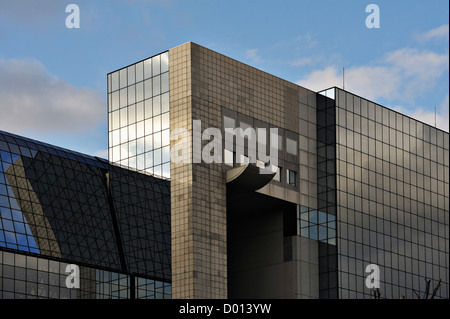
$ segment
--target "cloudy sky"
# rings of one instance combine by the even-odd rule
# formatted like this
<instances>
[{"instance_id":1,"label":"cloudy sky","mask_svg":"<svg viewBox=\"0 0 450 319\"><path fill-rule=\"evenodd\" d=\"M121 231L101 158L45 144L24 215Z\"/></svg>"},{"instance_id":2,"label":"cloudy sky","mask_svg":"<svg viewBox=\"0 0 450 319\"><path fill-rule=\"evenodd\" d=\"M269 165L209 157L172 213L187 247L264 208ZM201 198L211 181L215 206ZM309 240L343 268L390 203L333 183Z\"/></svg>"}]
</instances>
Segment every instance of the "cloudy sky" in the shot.
<instances>
[{"instance_id":1,"label":"cloudy sky","mask_svg":"<svg viewBox=\"0 0 450 319\"><path fill-rule=\"evenodd\" d=\"M433 125L437 113L437 127L449 131L449 2L445 0L294 0L268 1L262 0L68 0L2 0L0 6L0 129L92 155L107 157L106 73L186 42L191 41L318 92L332 86L342 87L342 70L345 69L345 89ZM66 5L76 3L80 10L80 28L66 28ZM371 14L365 11L368 4L377 4L380 11L380 28L366 28L366 18Z\"/></svg>"}]
</instances>

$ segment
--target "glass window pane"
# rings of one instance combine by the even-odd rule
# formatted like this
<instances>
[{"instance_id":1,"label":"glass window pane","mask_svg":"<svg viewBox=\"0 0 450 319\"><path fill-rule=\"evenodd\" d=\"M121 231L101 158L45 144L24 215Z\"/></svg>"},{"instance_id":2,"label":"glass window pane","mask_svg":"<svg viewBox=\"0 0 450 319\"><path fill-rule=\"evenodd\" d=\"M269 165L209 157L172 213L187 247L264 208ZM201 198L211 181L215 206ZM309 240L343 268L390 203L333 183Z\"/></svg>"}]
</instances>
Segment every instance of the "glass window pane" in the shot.
<instances>
[{"instance_id":1,"label":"glass window pane","mask_svg":"<svg viewBox=\"0 0 450 319\"><path fill-rule=\"evenodd\" d=\"M162 113L161 119L162 117L162 122L161 124L162 130L168 129L169 127L170 122L169 121L169 113L164 113L163 115Z\"/></svg>"},{"instance_id":2,"label":"glass window pane","mask_svg":"<svg viewBox=\"0 0 450 319\"><path fill-rule=\"evenodd\" d=\"M316 224L317 222L317 211L315 210L311 210L309 213L309 221L312 223Z\"/></svg>"},{"instance_id":3,"label":"glass window pane","mask_svg":"<svg viewBox=\"0 0 450 319\"><path fill-rule=\"evenodd\" d=\"M160 96L157 96L153 98L153 116L155 116L161 114L161 100Z\"/></svg>"},{"instance_id":4,"label":"glass window pane","mask_svg":"<svg viewBox=\"0 0 450 319\"><path fill-rule=\"evenodd\" d=\"M151 118L153 115L153 100L151 99L149 99L144 101L145 105L145 119Z\"/></svg>"},{"instance_id":5,"label":"glass window pane","mask_svg":"<svg viewBox=\"0 0 450 319\"><path fill-rule=\"evenodd\" d=\"M135 103L135 85L132 85L128 87L128 104L132 104Z\"/></svg>"},{"instance_id":6,"label":"glass window pane","mask_svg":"<svg viewBox=\"0 0 450 319\"><path fill-rule=\"evenodd\" d=\"M300 235L303 237L309 238L309 228L302 228L300 232Z\"/></svg>"},{"instance_id":7,"label":"glass window pane","mask_svg":"<svg viewBox=\"0 0 450 319\"><path fill-rule=\"evenodd\" d=\"M286 139L286 151L291 154L293 155L297 155L297 142L294 140L287 138Z\"/></svg>"},{"instance_id":8,"label":"glass window pane","mask_svg":"<svg viewBox=\"0 0 450 319\"><path fill-rule=\"evenodd\" d=\"M314 239L312 240L317 240L318 238L317 230L317 226L310 226L309 229L309 238Z\"/></svg>"},{"instance_id":9,"label":"glass window pane","mask_svg":"<svg viewBox=\"0 0 450 319\"><path fill-rule=\"evenodd\" d=\"M326 223L327 221L327 214L323 212L319 211L318 214L318 223L321 224Z\"/></svg>"},{"instance_id":10,"label":"glass window pane","mask_svg":"<svg viewBox=\"0 0 450 319\"><path fill-rule=\"evenodd\" d=\"M119 95L119 91L116 91L111 94L111 110L114 111L118 109L119 109L120 105Z\"/></svg>"},{"instance_id":11,"label":"glass window pane","mask_svg":"<svg viewBox=\"0 0 450 319\"><path fill-rule=\"evenodd\" d=\"M120 90L120 108L122 108L128 105L127 88L125 88Z\"/></svg>"},{"instance_id":12,"label":"glass window pane","mask_svg":"<svg viewBox=\"0 0 450 319\"><path fill-rule=\"evenodd\" d=\"M159 75L153 78L153 95L159 95L161 92L161 76Z\"/></svg>"},{"instance_id":13,"label":"glass window pane","mask_svg":"<svg viewBox=\"0 0 450 319\"><path fill-rule=\"evenodd\" d=\"M153 133L153 129L152 118L145 120L144 125L145 131L145 135L148 135Z\"/></svg>"},{"instance_id":14,"label":"glass window pane","mask_svg":"<svg viewBox=\"0 0 450 319\"><path fill-rule=\"evenodd\" d=\"M170 147L168 146L166 146L162 148L162 162L165 163L170 161Z\"/></svg>"},{"instance_id":15,"label":"glass window pane","mask_svg":"<svg viewBox=\"0 0 450 319\"><path fill-rule=\"evenodd\" d=\"M136 102L139 102L143 100L144 99L143 86L143 82L141 82L136 84Z\"/></svg>"},{"instance_id":16,"label":"glass window pane","mask_svg":"<svg viewBox=\"0 0 450 319\"><path fill-rule=\"evenodd\" d=\"M129 157L132 157L136 155L136 140L133 140L128 143L129 149ZM134 167L136 166L134 165L133 165ZM131 164L130 166L132 166Z\"/></svg>"},{"instance_id":17,"label":"glass window pane","mask_svg":"<svg viewBox=\"0 0 450 319\"><path fill-rule=\"evenodd\" d=\"M128 109L126 108L122 108L120 111L120 126L122 127L128 125Z\"/></svg>"},{"instance_id":18,"label":"glass window pane","mask_svg":"<svg viewBox=\"0 0 450 319\"><path fill-rule=\"evenodd\" d=\"M141 154L144 153L145 149L145 140L144 138L140 138L138 139L137 140L137 147L136 145L137 149L137 154Z\"/></svg>"},{"instance_id":19,"label":"glass window pane","mask_svg":"<svg viewBox=\"0 0 450 319\"><path fill-rule=\"evenodd\" d=\"M168 129L163 131L162 132L162 146L166 146L170 145L170 130Z\"/></svg>"},{"instance_id":20,"label":"glass window pane","mask_svg":"<svg viewBox=\"0 0 450 319\"><path fill-rule=\"evenodd\" d=\"M116 145L120 144L120 131L119 129L112 131L112 146L116 146Z\"/></svg>"},{"instance_id":21,"label":"glass window pane","mask_svg":"<svg viewBox=\"0 0 450 319\"><path fill-rule=\"evenodd\" d=\"M241 127L243 131L244 131L249 128L253 128L252 127L250 124L240 121L240 129Z\"/></svg>"},{"instance_id":22,"label":"glass window pane","mask_svg":"<svg viewBox=\"0 0 450 319\"><path fill-rule=\"evenodd\" d=\"M161 93L164 93L169 91L169 73L165 73L161 75Z\"/></svg>"},{"instance_id":23,"label":"glass window pane","mask_svg":"<svg viewBox=\"0 0 450 319\"><path fill-rule=\"evenodd\" d=\"M112 128L110 129L114 130L118 129L120 126L120 120L119 111L115 111L111 113L112 119Z\"/></svg>"},{"instance_id":24,"label":"glass window pane","mask_svg":"<svg viewBox=\"0 0 450 319\"><path fill-rule=\"evenodd\" d=\"M318 238L319 240L323 240L327 239L327 228L323 226L319 226L319 231Z\"/></svg>"},{"instance_id":25,"label":"glass window pane","mask_svg":"<svg viewBox=\"0 0 450 319\"><path fill-rule=\"evenodd\" d=\"M119 72L113 72L111 76L111 87L112 91L115 91L119 89Z\"/></svg>"},{"instance_id":26,"label":"glass window pane","mask_svg":"<svg viewBox=\"0 0 450 319\"><path fill-rule=\"evenodd\" d=\"M159 149L155 149L153 153L154 155L154 165L160 165L162 163L161 160L162 151L161 148L157 148Z\"/></svg>"},{"instance_id":27,"label":"glass window pane","mask_svg":"<svg viewBox=\"0 0 450 319\"><path fill-rule=\"evenodd\" d=\"M129 135L129 140L132 140L136 139L136 124L131 124L133 125L129 125L128 133Z\"/></svg>"},{"instance_id":28,"label":"glass window pane","mask_svg":"<svg viewBox=\"0 0 450 319\"><path fill-rule=\"evenodd\" d=\"M161 73L160 66L160 57L159 55L152 58L152 64L153 76L159 75Z\"/></svg>"},{"instance_id":29,"label":"glass window pane","mask_svg":"<svg viewBox=\"0 0 450 319\"><path fill-rule=\"evenodd\" d=\"M335 238L336 236L336 231L333 229L328 228L328 238Z\"/></svg>"},{"instance_id":30,"label":"glass window pane","mask_svg":"<svg viewBox=\"0 0 450 319\"><path fill-rule=\"evenodd\" d=\"M136 121L142 121L144 118L144 102L141 102L136 104Z\"/></svg>"},{"instance_id":31,"label":"glass window pane","mask_svg":"<svg viewBox=\"0 0 450 319\"><path fill-rule=\"evenodd\" d=\"M112 161L116 162L120 160L120 146L115 146L114 148L113 146L112 157Z\"/></svg>"},{"instance_id":32,"label":"glass window pane","mask_svg":"<svg viewBox=\"0 0 450 319\"><path fill-rule=\"evenodd\" d=\"M120 159L123 160L128 158L128 143L124 143L120 145Z\"/></svg>"},{"instance_id":33,"label":"glass window pane","mask_svg":"<svg viewBox=\"0 0 450 319\"><path fill-rule=\"evenodd\" d=\"M157 165L159 166L154 166L153 170L153 174L156 176L162 176L162 165Z\"/></svg>"},{"instance_id":34,"label":"glass window pane","mask_svg":"<svg viewBox=\"0 0 450 319\"><path fill-rule=\"evenodd\" d=\"M170 163L166 163L162 165L163 169L162 174L162 176L166 178L170 178Z\"/></svg>"},{"instance_id":35,"label":"glass window pane","mask_svg":"<svg viewBox=\"0 0 450 319\"><path fill-rule=\"evenodd\" d=\"M288 171L288 183L291 185L296 185L296 181L297 177L296 178L297 173L295 171L289 170Z\"/></svg>"},{"instance_id":36,"label":"glass window pane","mask_svg":"<svg viewBox=\"0 0 450 319\"><path fill-rule=\"evenodd\" d=\"M147 99L153 96L152 81L152 79L151 78L144 81L144 94L146 99Z\"/></svg>"},{"instance_id":37,"label":"glass window pane","mask_svg":"<svg viewBox=\"0 0 450 319\"><path fill-rule=\"evenodd\" d=\"M128 107L128 123L135 123L136 121L136 106L137 105L133 104Z\"/></svg>"},{"instance_id":38,"label":"glass window pane","mask_svg":"<svg viewBox=\"0 0 450 319\"><path fill-rule=\"evenodd\" d=\"M146 168L153 167L153 152L149 152L145 153L145 166Z\"/></svg>"},{"instance_id":39,"label":"glass window pane","mask_svg":"<svg viewBox=\"0 0 450 319\"><path fill-rule=\"evenodd\" d=\"M235 120L232 118L225 116L224 117L224 128L233 128L234 130L235 126Z\"/></svg>"},{"instance_id":40,"label":"glass window pane","mask_svg":"<svg viewBox=\"0 0 450 319\"><path fill-rule=\"evenodd\" d=\"M153 126L154 132L162 131L161 130L161 116L159 115L160 116L155 116L153 119Z\"/></svg>"},{"instance_id":41,"label":"glass window pane","mask_svg":"<svg viewBox=\"0 0 450 319\"><path fill-rule=\"evenodd\" d=\"M166 52L160 55L161 73L166 72L169 70L169 56L168 52Z\"/></svg>"},{"instance_id":42,"label":"glass window pane","mask_svg":"<svg viewBox=\"0 0 450 319\"><path fill-rule=\"evenodd\" d=\"M127 68L128 72L128 85L134 84L136 80L135 75L135 65L132 65Z\"/></svg>"},{"instance_id":43,"label":"glass window pane","mask_svg":"<svg viewBox=\"0 0 450 319\"><path fill-rule=\"evenodd\" d=\"M153 145L154 149L159 148L162 146L161 140L162 134L161 136L161 132L160 132L153 134Z\"/></svg>"},{"instance_id":44,"label":"glass window pane","mask_svg":"<svg viewBox=\"0 0 450 319\"><path fill-rule=\"evenodd\" d=\"M153 136L151 135L147 135L149 136L145 136L145 150L146 152L154 150L153 149ZM148 167L147 163L146 166L147 167Z\"/></svg>"},{"instance_id":45,"label":"glass window pane","mask_svg":"<svg viewBox=\"0 0 450 319\"><path fill-rule=\"evenodd\" d=\"M108 106L108 112L111 112L112 108L112 103L111 98L112 100L112 94L110 93L108 93L108 102L107 100Z\"/></svg>"},{"instance_id":46,"label":"glass window pane","mask_svg":"<svg viewBox=\"0 0 450 319\"><path fill-rule=\"evenodd\" d=\"M164 113L169 111L169 93L166 93L161 96L161 112Z\"/></svg>"},{"instance_id":47,"label":"glass window pane","mask_svg":"<svg viewBox=\"0 0 450 319\"><path fill-rule=\"evenodd\" d=\"M136 168L136 158L135 156L130 158L129 157L128 165L129 167ZM130 152L129 156L132 156Z\"/></svg>"},{"instance_id":48,"label":"glass window pane","mask_svg":"<svg viewBox=\"0 0 450 319\"><path fill-rule=\"evenodd\" d=\"M277 147L279 151L282 151L283 149L283 136L279 135L278 136L278 143Z\"/></svg>"},{"instance_id":49,"label":"glass window pane","mask_svg":"<svg viewBox=\"0 0 450 319\"><path fill-rule=\"evenodd\" d=\"M138 170L142 170L145 169L145 158L143 154L138 156L137 157L137 161L136 166Z\"/></svg>"},{"instance_id":50,"label":"glass window pane","mask_svg":"<svg viewBox=\"0 0 450 319\"><path fill-rule=\"evenodd\" d=\"M148 59L144 61L144 79L147 79L151 77L152 75L152 63L151 59Z\"/></svg>"},{"instance_id":51,"label":"glass window pane","mask_svg":"<svg viewBox=\"0 0 450 319\"><path fill-rule=\"evenodd\" d=\"M121 143L124 143L128 141L128 134L127 129L129 128L125 127L122 127L120 130L120 136L121 134L120 140L121 138Z\"/></svg>"},{"instance_id":52,"label":"glass window pane","mask_svg":"<svg viewBox=\"0 0 450 319\"><path fill-rule=\"evenodd\" d=\"M137 123L137 128L136 137L139 138L143 137L145 134L145 130L144 121L142 121Z\"/></svg>"},{"instance_id":53,"label":"glass window pane","mask_svg":"<svg viewBox=\"0 0 450 319\"><path fill-rule=\"evenodd\" d=\"M120 82L120 87L121 89L126 87L127 85L127 69L122 69L118 72L120 72L119 76Z\"/></svg>"},{"instance_id":54,"label":"glass window pane","mask_svg":"<svg viewBox=\"0 0 450 319\"><path fill-rule=\"evenodd\" d=\"M144 67L143 66L143 62L140 62L136 64L136 82L139 82L143 80L143 71Z\"/></svg>"}]
</instances>

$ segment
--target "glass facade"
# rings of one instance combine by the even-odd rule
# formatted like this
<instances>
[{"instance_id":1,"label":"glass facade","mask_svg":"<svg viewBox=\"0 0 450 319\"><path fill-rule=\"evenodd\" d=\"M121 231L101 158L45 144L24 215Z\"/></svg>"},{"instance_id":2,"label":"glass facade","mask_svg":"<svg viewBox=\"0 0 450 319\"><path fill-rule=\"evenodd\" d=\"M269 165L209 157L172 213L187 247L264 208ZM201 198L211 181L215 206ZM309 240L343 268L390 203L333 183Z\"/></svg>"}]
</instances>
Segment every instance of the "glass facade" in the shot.
<instances>
[{"instance_id":1,"label":"glass facade","mask_svg":"<svg viewBox=\"0 0 450 319\"><path fill-rule=\"evenodd\" d=\"M168 181L125 169L102 160L62 149L0 131L0 290L3 298L105 298L170 297L171 268L170 253L170 186ZM68 289L63 282L69 274L62 271L68 263L80 266L80 289Z\"/></svg>"},{"instance_id":2,"label":"glass facade","mask_svg":"<svg viewBox=\"0 0 450 319\"><path fill-rule=\"evenodd\" d=\"M338 224L337 205L336 196L337 192L336 177L336 123L335 116L336 110L334 100L319 95L317 98L317 110L316 108L317 120L317 199L318 215L322 214L322 221L325 214L328 220L332 221L328 225L327 232L330 232L335 238L330 237L331 241L325 242L319 240L318 248L319 260L319 298L338 298L338 258L337 239L338 235L337 230ZM322 222L322 228L324 227Z\"/></svg>"},{"instance_id":3,"label":"glass facade","mask_svg":"<svg viewBox=\"0 0 450 319\"><path fill-rule=\"evenodd\" d=\"M0 251L0 299L128 299L132 298L141 299L169 299L171 295L171 285L167 282L135 276L117 272L99 269L92 267L80 266L79 289L67 288L66 281L71 272L66 272L67 263L39 257L4 251Z\"/></svg>"},{"instance_id":4,"label":"glass facade","mask_svg":"<svg viewBox=\"0 0 450 319\"><path fill-rule=\"evenodd\" d=\"M169 70L168 51L108 74L108 106L109 140L109 160L123 166L146 172L158 177L170 178L170 162L169 99Z\"/></svg>"},{"instance_id":5,"label":"glass facade","mask_svg":"<svg viewBox=\"0 0 450 319\"><path fill-rule=\"evenodd\" d=\"M330 214L303 206L298 206L297 219L297 226L298 224L297 234L303 237L308 238L332 245L336 245L336 216L331 214Z\"/></svg>"},{"instance_id":6,"label":"glass facade","mask_svg":"<svg viewBox=\"0 0 450 319\"><path fill-rule=\"evenodd\" d=\"M449 292L449 226L449 134L440 130L354 95L336 88L332 96L336 106L336 187L339 279L339 298L373 298L373 292L364 285L368 273L364 273L367 265L374 264L380 268L380 293L382 298L415 298L419 292L422 297L426 289L427 280L431 280L432 289L441 279L441 285L435 298L449 298Z\"/></svg>"}]
</instances>

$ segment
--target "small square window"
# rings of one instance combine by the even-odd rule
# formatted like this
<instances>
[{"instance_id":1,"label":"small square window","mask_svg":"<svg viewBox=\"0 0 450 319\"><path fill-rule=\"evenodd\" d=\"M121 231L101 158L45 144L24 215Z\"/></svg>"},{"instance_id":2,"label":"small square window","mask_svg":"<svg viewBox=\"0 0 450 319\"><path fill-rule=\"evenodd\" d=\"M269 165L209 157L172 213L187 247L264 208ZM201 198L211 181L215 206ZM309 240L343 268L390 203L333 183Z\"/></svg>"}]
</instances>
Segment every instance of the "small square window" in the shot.
<instances>
[{"instance_id":1,"label":"small square window","mask_svg":"<svg viewBox=\"0 0 450 319\"><path fill-rule=\"evenodd\" d=\"M283 137L280 135L278 135L278 143L277 147L279 151L282 151L283 149Z\"/></svg>"},{"instance_id":2,"label":"small square window","mask_svg":"<svg viewBox=\"0 0 450 319\"><path fill-rule=\"evenodd\" d=\"M287 171L288 173L288 184L290 185L294 185L294 186L296 185L297 173L297 172L288 169Z\"/></svg>"},{"instance_id":3,"label":"small square window","mask_svg":"<svg viewBox=\"0 0 450 319\"><path fill-rule=\"evenodd\" d=\"M235 127L235 120L232 118L225 116L224 117L224 128L230 128L234 129Z\"/></svg>"},{"instance_id":4,"label":"small square window","mask_svg":"<svg viewBox=\"0 0 450 319\"><path fill-rule=\"evenodd\" d=\"M290 154L297 156L297 141L287 138L286 139L286 151Z\"/></svg>"}]
</instances>

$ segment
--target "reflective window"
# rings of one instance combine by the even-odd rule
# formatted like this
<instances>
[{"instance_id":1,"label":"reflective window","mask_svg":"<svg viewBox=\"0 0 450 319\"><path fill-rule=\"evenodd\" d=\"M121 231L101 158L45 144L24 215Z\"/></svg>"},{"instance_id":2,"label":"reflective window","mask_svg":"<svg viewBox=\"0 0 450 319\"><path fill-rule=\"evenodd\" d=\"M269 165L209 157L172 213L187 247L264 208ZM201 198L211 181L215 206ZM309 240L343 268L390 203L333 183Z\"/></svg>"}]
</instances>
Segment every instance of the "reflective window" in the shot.
<instances>
[{"instance_id":1,"label":"reflective window","mask_svg":"<svg viewBox=\"0 0 450 319\"><path fill-rule=\"evenodd\" d=\"M304 206L298 206L297 230L297 234L301 236L316 240L333 245L336 245L336 216Z\"/></svg>"},{"instance_id":2,"label":"reflective window","mask_svg":"<svg viewBox=\"0 0 450 319\"><path fill-rule=\"evenodd\" d=\"M288 184L290 185L294 185L294 187L297 183L297 172L288 169L287 171L287 175Z\"/></svg>"},{"instance_id":3,"label":"reflective window","mask_svg":"<svg viewBox=\"0 0 450 319\"><path fill-rule=\"evenodd\" d=\"M289 138L286 138L286 150L289 154L296 155L297 155L298 150L297 141L293 140Z\"/></svg>"},{"instance_id":4,"label":"reflective window","mask_svg":"<svg viewBox=\"0 0 450 319\"><path fill-rule=\"evenodd\" d=\"M225 116L223 118L224 124L224 128L233 128L234 130L235 126L235 120L232 118Z\"/></svg>"},{"instance_id":5,"label":"reflective window","mask_svg":"<svg viewBox=\"0 0 450 319\"><path fill-rule=\"evenodd\" d=\"M448 298L448 274L442 275L438 269L446 269L445 262L436 256L441 255L448 255L448 232L435 232L438 224L448 228L448 220L440 220L437 212L446 210L445 206L448 201L448 186L438 176L445 171L439 168L446 165L441 154L448 153L448 147L438 143L438 134L446 134L440 130L361 98L360 125L357 114L356 98L354 106L348 103L349 94L346 101L340 100L336 114L345 114L346 121L337 121L339 135L337 151L336 171L338 184L338 200L337 204L339 227L333 229L329 227L327 233L339 237L338 253L341 263L339 267L340 277L346 280L339 289L341 297L356 296L360 293L361 298L373 298L369 290L364 289L364 267L354 267L359 264L363 266L373 263L380 265L382 271L380 293L387 298L417 298L413 291L424 293L426 280L431 280L431 285L435 286L441 279L441 285L435 298ZM304 221L300 233L309 234L308 225ZM325 229L317 229L317 238L325 235ZM358 278L361 278L362 291L358 290ZM332 195L324 191L326 200ZM324 188L334 183L323 183ZM352 118L353 126L348 123Z\"/></svg>"},{"instance_id":6,"label":"reflective window","mask_svg":"<svg viewBox=\"0 0 450 319\"><path fill-rule=\"evenodd\" d=\"M157 285L153 291L147 291L155 298L170 298L170 212L168 208L170 193L168 182L121 168L98 159L26 139L0 131L0 299L15 298L132 298L131 285L136 276L151 276ZM137 154L143 153L143 137L136 139L135 124L110 132L111 143L110 156L116 160L132 164L139 167L143 166L142 160L138 160ZM66 288L65 264L59 262L60 257L80 265L80 288L76 290ZM159 172L168 176L170 158L169 145L160 149L160 159ZM123 238L120 247L115 239L119 237ZM124 143L118 142L122 134L125 139ZM131 273L122 273L125 267ZM142 256L141 251L146 251L148 255ZM128 231L133 226L133 233Z\"/></svg>"},{"instance_id":7,"label":"reflective window","mask_svg":"<svg viewBox=\"0 0 450 319\"><path fill-rule=\"evenodd\" d=\"M78 266L78 287L70 288L67 285L68 276L74 274L65 270L70 264L57 261L0 251L0 281L2 285L0 289L0 299L128 299L133 297L137 299L171 299L171 284L167 282L128 275L120 273L97 269L90 267ZM132 279L134 283L135 290L132 297ZM74 279L70 283L75 284Z\"/></svg>"},{"instance_id":8,"label":"reflective window","mask_svg":"<svg viewBox=\"0 0 450 319\"><path fill-rule=\"evenodd\" d=\"M167 136L170 127L169 106L169 83L168 54L167 52L115 72L108 76L111 85L107 85L114 91L110 93L111 104L109 113L110 131L120 130L120 147L108 152L113 156L111 160L115 161L120 157L120 164L156 175L159 171L161 177L170 178L170 160L168 156L158 157L158 161L146 160L145 152L154 151L158 154L165 153L170 144L170 140ZM118 144L117 135L110 134L110 147L114 147ZM147 164L160 166L156 170ZM113 112L121 107L120 112Z\"/></svg>"}]
</instances>

